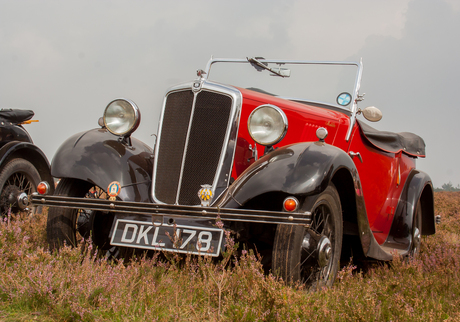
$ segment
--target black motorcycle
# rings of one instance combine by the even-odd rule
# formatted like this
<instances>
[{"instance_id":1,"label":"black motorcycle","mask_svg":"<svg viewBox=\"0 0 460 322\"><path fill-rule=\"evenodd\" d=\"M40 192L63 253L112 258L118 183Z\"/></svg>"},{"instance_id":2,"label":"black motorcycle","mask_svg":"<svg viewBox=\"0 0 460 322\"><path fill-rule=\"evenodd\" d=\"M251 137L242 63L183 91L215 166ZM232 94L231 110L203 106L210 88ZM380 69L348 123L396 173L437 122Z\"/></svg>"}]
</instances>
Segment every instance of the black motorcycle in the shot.
<instances>
[{"instance_id":1,"label":"black motorcycle","mask_svg":"<svg viewBox=\"0 0 460 322\"><path fill-rule=\"evenodd\" d=\"M0 109L0 218L4 217L11 213L17 213L23 211L39 212L39 209L30 209L28 197L35 191L38 184L42 179L52 183L53 179L51 175L49 163L47 158L40 148L34 145L31 137L22 125L37 121L32 119L34 112L30 110L8 109Z\"/></svg>"}]
</instances>

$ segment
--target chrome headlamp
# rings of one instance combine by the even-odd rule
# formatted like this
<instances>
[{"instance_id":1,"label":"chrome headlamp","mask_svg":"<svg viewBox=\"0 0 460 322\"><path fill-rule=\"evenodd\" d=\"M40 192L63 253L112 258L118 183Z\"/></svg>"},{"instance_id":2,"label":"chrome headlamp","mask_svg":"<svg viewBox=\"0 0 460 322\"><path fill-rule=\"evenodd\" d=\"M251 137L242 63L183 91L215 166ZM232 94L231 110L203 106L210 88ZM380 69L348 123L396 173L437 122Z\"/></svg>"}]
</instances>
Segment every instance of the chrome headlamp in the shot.
<instances>
[{"instance_id":1,"label":"chrome headlamp","mask_svg":"<svg viewBox=\"0 0 460 322\"><path fill-rule=\"evenodd\" d=\"M140 121L140 111L134 102L126 99L116 99L108 104L108 105L105 109L103 117L103 122L108 131L115 135L127 137L136 130L139 125Z\"/></svg>"},{"instance_id":2,"label":"chrome headlamp","mask_svg":"<svg viewBox=\"0 0 460 322\"><path fill-rule=\"evenodd\" d=\"M248 127L249 133L256 143L266 146L275 145L283 139L288 129L288 122L285 114L279 107L272 105L267 104L256 107L250 115L248 119Z\"/></svg>"}]
</instances>

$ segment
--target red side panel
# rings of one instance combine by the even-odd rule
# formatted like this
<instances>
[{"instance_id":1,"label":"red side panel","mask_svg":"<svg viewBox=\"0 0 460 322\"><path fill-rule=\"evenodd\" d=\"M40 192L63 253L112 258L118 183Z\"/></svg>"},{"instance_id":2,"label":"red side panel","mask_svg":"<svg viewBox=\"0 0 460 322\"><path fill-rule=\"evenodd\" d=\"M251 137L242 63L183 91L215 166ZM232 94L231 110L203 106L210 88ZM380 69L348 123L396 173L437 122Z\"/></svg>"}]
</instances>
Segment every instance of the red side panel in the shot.
<instances>
[{"instance_id":1,"label":"red side panel","mask_svg":"<svg viewBox=\"0 0 460 322\"><path fill-rule=\"evenodd\" d=\"M360 153L363 161L362 163L357 156L353 159L359 174L362 185L363 194L365 201L367 214L370 226L378 243L382 244L385 240L389 232L402 190L411 169L415 168L415 158L410 157L405 154L385 152L368 143L356 124L351 140L349 152Z\"/></svg>"},{"instance_id":2,"label":"red side panel","mask_svg":"<svg viewBox=\"0 0 460 322\"><path fill-rule=\"evenodd\" d=\"M257 107L263 104L270 104L275 105L282 109L286 115L288 120L288 130L286 136L279 144L274 147L287 145L300 142L313 141L317 141L316 130L320 127L325 127L328 131L328 136L325 141L346 150L347 145L344 139L348 128L349 118L346 114L336 111L296 102L294 102L249 90L239 88L243 95L243 105L241 114L235 158L235 166L232 175L236 179L255 159L248 160L252 155L249 149L249 145L254 148L255 143L250 136L247 127L247 123L250 113ZM257 145L258 153L259 158L264 152L264 146Z\"/></svg>"}]
</instances>

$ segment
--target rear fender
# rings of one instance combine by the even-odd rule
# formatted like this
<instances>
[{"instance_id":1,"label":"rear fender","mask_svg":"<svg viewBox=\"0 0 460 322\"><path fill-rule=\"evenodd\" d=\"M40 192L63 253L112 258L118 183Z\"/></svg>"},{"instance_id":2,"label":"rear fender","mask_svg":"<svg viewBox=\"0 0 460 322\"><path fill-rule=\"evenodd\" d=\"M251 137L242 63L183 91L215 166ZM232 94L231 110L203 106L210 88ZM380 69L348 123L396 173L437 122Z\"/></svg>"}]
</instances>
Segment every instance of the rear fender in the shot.
<instances>
[{"instance_id":1,"label":"rear fender","mask_svg":"<svg viewBox=\"0 0 460 322\"><path fill-rule=\"evenodd\" d=\"M41 180L46 180L44 181L50 182L51 192L54 192L54 182L50 172L50 166L47 158L41 149L40 150L37 146L30 142L11 141L3 145L0 149L0 167L5 166L10 160L18 158L26 160L32 164L37 170L40 176Z\"/></svg>"},{"instance_id":2,"label":"rear fender","mask_svg":"<svg viewBox=\"0 0 460 322\"><path fill-rule=\"evenodd\" d=\"M435 222L433 194L433 189L431 179L427 174L415 169L409 174L406 184L400 197L388 238L385 243L387 246L402 249L409 249L412 240L412 233L413 220L418 200L420 200L422 212L422 235L430 235L435 233Z\"/></svg>"},{"instance_id":3,"label":"rear fender","mask_svg":"<svg viewBox=\"0 0 460 322\"><path fill-rule=\"evenodd\" d=\"M129 201L150 202L150 190L153 166L152 162L153 154L152 149L142 142L131 137L131 146L121 142L118 137L103 129L94 129L74 135L65 141L56 152L51 165L51 172L54 177L79 179L97 185L105 191L111 182L118 181L122 188L118 197L122 200Z\"/></svg>"}]
</instances>

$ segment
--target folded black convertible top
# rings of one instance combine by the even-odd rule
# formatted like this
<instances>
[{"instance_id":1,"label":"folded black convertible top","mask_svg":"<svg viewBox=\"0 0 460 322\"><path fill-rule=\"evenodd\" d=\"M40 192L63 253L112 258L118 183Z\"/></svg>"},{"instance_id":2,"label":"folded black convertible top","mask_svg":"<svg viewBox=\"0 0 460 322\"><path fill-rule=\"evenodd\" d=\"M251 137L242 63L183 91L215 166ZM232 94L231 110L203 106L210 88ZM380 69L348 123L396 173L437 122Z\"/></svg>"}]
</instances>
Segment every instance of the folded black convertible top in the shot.
<instances>
[{"instance_id":1,"label":"folded black convertible top","mask_svg":"<svg viewBox=\"0 0 460 322\"><path fill-rule=\"evenodd\" d=\"M387 152L396 153L403 152L410 155L418 157L425 157L425 142L421 137L415 134L409 132L393 133L395 132L380 131L375 129L363 122L358 120L358 123L364 135L371 144L378 148Z\"/></svg>"}]
</instances>

